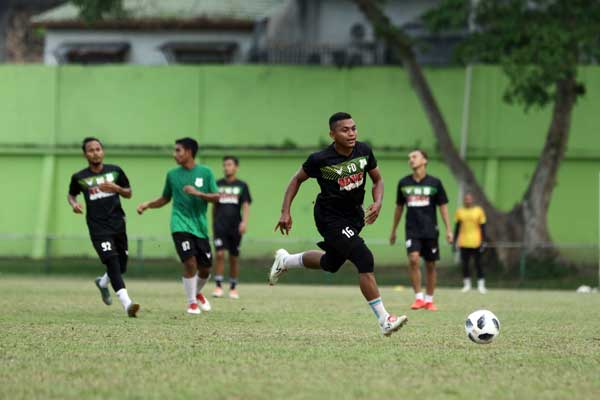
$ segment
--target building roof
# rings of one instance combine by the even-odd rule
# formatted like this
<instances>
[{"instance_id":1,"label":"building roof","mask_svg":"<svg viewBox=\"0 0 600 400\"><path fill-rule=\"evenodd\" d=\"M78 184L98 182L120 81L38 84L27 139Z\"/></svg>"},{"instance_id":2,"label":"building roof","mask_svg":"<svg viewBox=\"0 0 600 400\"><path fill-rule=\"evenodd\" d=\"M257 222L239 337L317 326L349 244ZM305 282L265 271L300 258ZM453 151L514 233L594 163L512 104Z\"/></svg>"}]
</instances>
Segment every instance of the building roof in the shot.
<instances>
[{"instance_id":1,"label":"building roof","mask_svg":"<svg viewBox=\"0 0 600 400\"><path fill-rule=\"evenodd\" d=\"M118 18L107 17L91 24L85 23L79 16L79 9L71 3L67 3L35 16L31 19L34 25L49 28L76 29L96 28L101 29L151 29L174 28L192 29L199 28L252 28L256 20L268 17L273 13L275 9L283 4L285 0L137 0L123 0L124 17Z\"/></svg>"}]
</instances>

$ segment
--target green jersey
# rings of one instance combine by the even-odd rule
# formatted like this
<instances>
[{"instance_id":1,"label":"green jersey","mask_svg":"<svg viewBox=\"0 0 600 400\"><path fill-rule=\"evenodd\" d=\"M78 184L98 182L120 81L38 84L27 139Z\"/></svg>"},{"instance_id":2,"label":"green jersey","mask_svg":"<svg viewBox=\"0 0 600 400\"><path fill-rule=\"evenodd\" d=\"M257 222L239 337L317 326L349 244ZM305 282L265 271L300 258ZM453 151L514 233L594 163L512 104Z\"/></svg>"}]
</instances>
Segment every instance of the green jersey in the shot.
<instances>
[{"instance_id":1,"label":"green jersey","mask_svg":"<svg viewBox=\"0 0 600 400\"><path fill-rule=\"evenodd\" d=\"M190 233L200 238L208 239L207 219L206 214L208 202L200 198L184 192L184 187L188 185L195 187L198 191L206 193L218 193L218 188L211 170L207 166L196 165L189 170L181 166L168 172L163 192L163 197L172 199L172 208L170 229L172 233L177 232L181 232Z\"/></svg>"}]
</instances>

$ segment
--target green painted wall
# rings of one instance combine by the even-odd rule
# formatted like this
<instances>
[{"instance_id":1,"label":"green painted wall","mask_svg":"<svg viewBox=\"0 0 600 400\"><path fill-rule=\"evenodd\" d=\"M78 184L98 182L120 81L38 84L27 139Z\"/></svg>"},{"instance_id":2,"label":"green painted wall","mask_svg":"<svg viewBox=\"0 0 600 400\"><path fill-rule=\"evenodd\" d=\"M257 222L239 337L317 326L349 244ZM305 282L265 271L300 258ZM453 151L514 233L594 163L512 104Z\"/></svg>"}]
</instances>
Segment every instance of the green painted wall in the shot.
<instances>
[{"instance_id":1,"label":"green painted wall","mask_svg":"<svg viewBox=\"0 0 600 400\"><path fill-rule=\"evenodd\" d=\"M436 158L433 135L402 68L365 68L342 70L330 68L242 66L212 67L80 67L2 66L0 72L0 176L11 192L2 198L0 234L40 235L46 232L62 236L87 235L83 216L74 215L64 201L70 174L86 165L77 147L84 135L97 135L106 143L107 161L121 165L132 180L134 199L124 201L130 236L156 237L143 243L145 256L170 256L175 254L168 237L169 209L153 210L141 217L134 213L138 202L160 195L166 171L174 166L169 149L175 138L188 135L196 137L204 148L199 158L220 175L220 158L227 153L239 154L242 162L240 176L249 182L254 198L250 230L245 240L244 254L260 257L283 245L298 251L319 237L312 222L312 202L318 189L314 182L306 183L294 205L294 230L291 239L285 241L271 232L278 218L283 189L309 152L328 141L326 121L331 112L346 110L353 114L359 126L361 138L374 145L388 190L382 216L376 225L367 228L364 233L382 263L404 262L403 246L390 247L384 243L389 234L397 179L409 172L405 160L407 149L418 145L434 153L429 172L443 179L455 210L458 187L444 165ZM468 157L477 177L500 208L509 209L518 200L532 172L549 122L549 110L524 112L519 108L502 104L501 93L506 81L496 67L475 67L469 121ZM588 94L577 103L567 157L562 166L549 213L553 237L560 242L596 243L598 239L598 174L600 170L600 136L595 132L600 123L600 68L582 68L581 77L588 86ZM426 72L458 144L464 95L464 71L460 69L433 69ZM0 240L0 255L42 255L44 240L25 238L21 240ZM94 254L87 239L53 241L52 252L57 255ZM295 150L265 150L285 144L303 147ZM136 242L131 241L131 253L137 253Z\"/></svg>"}]
</instances>

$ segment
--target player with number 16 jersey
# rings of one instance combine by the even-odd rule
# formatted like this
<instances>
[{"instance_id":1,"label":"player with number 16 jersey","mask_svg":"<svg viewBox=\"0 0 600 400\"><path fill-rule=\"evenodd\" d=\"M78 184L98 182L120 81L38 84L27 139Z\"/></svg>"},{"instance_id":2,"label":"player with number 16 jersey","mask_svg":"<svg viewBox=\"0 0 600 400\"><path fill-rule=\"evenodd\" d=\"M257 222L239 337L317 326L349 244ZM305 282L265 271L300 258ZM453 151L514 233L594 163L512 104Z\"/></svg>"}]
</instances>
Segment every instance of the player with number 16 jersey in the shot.
<instances>
[{"instance_id":1,"label":"player with number 16 jersey","mask_svg":"<svg viewBox=\"0 0 600 400\"><path fill-rule=\"evenodd\" d=\"M314 209L314 216L317 229L324 239L317 244L324 251L312 250L292 255L282 248L277 251L269 276L269 284L274 285L289 268L300 268L319 269L332 273L337 272L348 259L358 268L360 289L377 318L382 332L385 336L389 336L402 327L407 321L406 316L397 317L388 313L384 307L374 275L374 261L373 254L359 235L364 225L374 223L380 212L383 196L383 181L373 152L367 144L357 141L357 128L351 116L346 113L336 113L329 118L329 135L333 143L321 151L311 154L291 180L285 193L280 219L275 229L279 229L282 234L288 234L292 227L291 204L298 191L301 184L309 178L316 178L320 188ZM365 187L367 174L373 182L372 194L374 202L364 212L362 207L365 195Z\"/></svg>"}]
</instances>

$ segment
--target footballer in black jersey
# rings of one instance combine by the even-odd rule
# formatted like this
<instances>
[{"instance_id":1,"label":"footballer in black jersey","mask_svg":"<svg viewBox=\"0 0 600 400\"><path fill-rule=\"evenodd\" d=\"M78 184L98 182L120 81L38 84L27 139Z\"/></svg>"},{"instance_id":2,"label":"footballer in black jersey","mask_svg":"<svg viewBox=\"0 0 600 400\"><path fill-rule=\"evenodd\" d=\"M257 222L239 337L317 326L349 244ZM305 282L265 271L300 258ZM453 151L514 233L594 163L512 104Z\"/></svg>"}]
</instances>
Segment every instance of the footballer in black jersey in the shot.
<instances>
[{"instance_id":1,"label":"footballer in black jersey","mask_svg":"<svg viewBox=\"0 0 600 400\"><path fill-rule=\"evenodd\" d=\"M438 241L437 208L439 207L446 229L446 240L452 245L453 239L448 214L448 200L445 189L439 179L427 174L426 167L428 159L425 151L417 149L409 153L409 165L413 171L412 175L407 175L399 181L396 196L396 207L390 241L393 245L396 240L396 231L404 209L408 210L406 214L405 243L408 255L412 285L415 292L415 302L411 305L412 309L425 309L435 311L438 307L432 302L436 283L436 274L435 265L440 256ZM420 257L425 259L426 267L426 291L425 296L421 291Z\"/></svg>"},{"instance_id":2,"label":"footballer in black jersey","mask_svg":"<svg viewBox=\"0 0 600 400\"><path fill-rule=\"evenodd\" d=\"M239 166L239 159L234 156L224 156L223 161L223 169L225 177L217 181L220 196L218 202L213 205L213 232L216 255L214 274L216 287L213 292L213 297L223 297L222 285L224 272L225 251L229 252L230 275L229 284L230 282L229 297L233 299L239 299L239 294L237 288L239 273L239 250L242 238L246 231L252 199L248 185L243 181L237 178L237 174Z\"/></svg>"},{"instance_id":3,"label":"footballer in black jersey","mask_svg":"<svg viewBox=\"0 0 600 400\"><path fill-rule=\"evenodd\" d=\"M385 310L374 275L374 261L373 254L359 235L364 226L375 222L379 214L383 198L383 180L377 166L377 161L371 148L365 143L357 141L357 127L351 116L346 113L336 113L329 118L330 137L334 142L321 151L311 154L291 180L285 193L281 214L275 230L279 229L282 234L288 235L292 228L291 205L302 183L310 178L316 178L321 190L315 202L314 212L315 224L323 239L318 245L324 251L312 250L290 255L284 248L277 251L269 276L269 284L274 285L289 268L300 268L319 269L332 273L337 272L348 259L358 268L360 289L379 322L382 333L387 337L402 327L407 321L406 315L398 317L390 314ZM363 206L367 176L373 181L372 191L373 203L364 211Z\"/></svg>"},{"instance_id":4,"label":"footballer in black jersey","mask_svg":"<svg viewBox=\"0 0 600 400\"><path fill-rule=\"evenodd\" d=\"M106 266L107 272L101 277L96 278L95 283L100 292L104 303L108 305L112 303L108 286L109 281L128 315L135 318L140 307L129 298L122 276L126 271L128 255L128 247L125 222L125 214L121 205L120 197L131 198L132 193L128 179L121 167L114 165L104 164L104 150L101 142L95 138L89 137L83 140L82 150L88 162L88 167L72 175L67 198L68 202L76 214L83 214L83 206L75 199L79 194L83 194L85 202L87 224L92 243L102 262Z\"/></svg>"}]
</instances>

